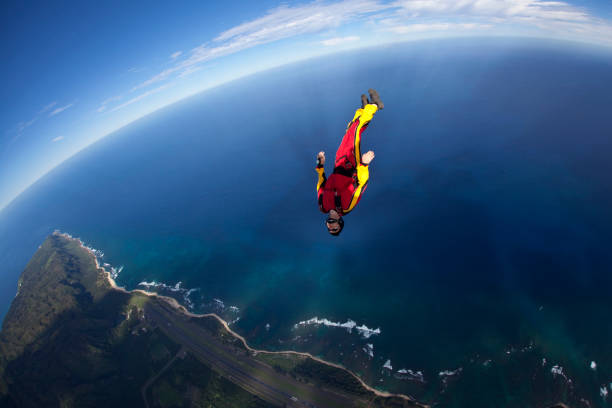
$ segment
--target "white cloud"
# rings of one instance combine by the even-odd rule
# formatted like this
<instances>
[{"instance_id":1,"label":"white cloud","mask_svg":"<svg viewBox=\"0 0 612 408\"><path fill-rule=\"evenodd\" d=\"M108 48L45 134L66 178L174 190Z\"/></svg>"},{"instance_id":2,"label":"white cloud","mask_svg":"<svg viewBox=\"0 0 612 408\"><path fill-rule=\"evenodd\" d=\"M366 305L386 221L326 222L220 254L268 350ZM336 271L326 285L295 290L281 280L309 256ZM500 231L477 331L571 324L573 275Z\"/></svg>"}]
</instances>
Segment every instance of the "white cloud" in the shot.
<instances>
[{"instance_id":1,"label":"white cloud","mask_svg":"<svg viewBox=\"0 0 612 408\"><path fill-rule=\"evenodd\" d=\"M317 1L305 5L293 7L282 6L268 12L265 16L237 26L223 32L214 39L215 42L232 41L232 45L239 48L245 46L273 41L301 34L317 32L321 30L336 27L355 18L384 10L390 6L379 1L371 0L346 0L327 4Z\"/></svg>"},{"instance_id":2,"label":"white cloud","mask_svg":"<svg viewBox=\"0 0 612 408\"><path fill-rule=\"evenodd\" d=\"M32 125L37 119L36 117L28 121L24 121L20 122L16 125L16 129L18 133L19 133L23 132L26 128Z\"/></svg>"},{"instance_id":3,"label":"white cloud","mask_svg":"<svg viewBox=\"0 0 612 408\"><path fill-rule=\"evenodd\" d=\"M58 104L54 101L44 106L31 120L18 122L9 132L14 132L18 135L12 140L14 140L20 136L23 131L34 124L42 115L46 113ZM48 116L53 116L54 114L52 111ZM66 107L57 112L58 113L62 112L60 111L68 108Z\"/></svg>"},{"instance_id":4,"label":"white cloud","mask_svg":"<svg viewBox=\"0 0 612 408\"><path fill-rule=\"evenodd\" d=\"M190 75L196 72L201 70L204 67L200 66L193 66L184 70L178 74L178 77L182 78L183 77Z\"/></svg>"},{"instance_id":5,"label":"white cloud","mask_svg":"<svg viewBox=\"0 0 612 408\"><path fill-rule=\"evenodd\" d=\"M55 101L50 103L49 104L42 108L39 114L45 113L47 112L56 105L57 105L57 102Z\"/></svg>"},{"instance_id":6,"label":"white cloud","mask_svg":"<svg viewBox=\"0 0 612 408\"><path fill-rule=\"evenodd\" d=\"M53 137L52 142L56 142L60 141L64 139L64 136L58 136L54 138Z\"/></svg>"},{"instance_id":7,"label":"white cloud","mask_svg":"<svg viewBox=\"0 0 612 408\"><path fill-rule=\"evenodd\" d=\"M345 37L339 37L331 38L321 41L321 44L325 46L335 46L347 43L352 42L358 41L361 38L357 36L349 36Z\"/></svg>"},{"instance_id":8,"label":"white cloud","mask_svg":"<svg viewBox=\"0 0 612 408\"><path fill-rule=\"evenodd\" d=\"M105 100L100 104L102 105L106 105L110 103L114 102L121 99L122 96L119 95L117 96L110 97Z\"/></svg>"},{"instance_id":9,"label":"white cloud","mask_svg":"<svg viewBox=\"0 0 612 408\"><path fill-rule=\"evenodd\" d=\"M389 30L397 34L402 34L422 32L431 32L455 30L455 31L464 30L487 29L494 27L490 24L462 23L415 23L417 24L401 25L396 25L389 28Z\"/></svg>"},{"instance_id":10,"label":"white cloud","mask_svg":"<svg viewBox=\"0 0 612 408\"><path fill-rule=\"evenodd\" d=\"M200 69L206 63L260 45L304 35L318 33L343 27L361 27L356 33L390 32L397 35L418 33L421 37L443 31L450 35L461 31L491 29L502 34L525 34L570 39L612 44L612 25L609 21L596 18L584 8L574 6L565 1L546 0L343 0L332 2L316 0L310 3L294 6L283 5L270 10L263 16L232 27L206 42L185 53L178 51L170 55L171 65L143 82L132 87L131 92L162 82L186 76ZM357 35L353 34L342 37L332 38L321 41L323 46L333 46L357 40ZM105 111L107 107L100 107L98 111Z\"/></svg>"},{"instance_id":11,"label":"white cloud","mask_svg":"<svg viewBox=\"0 0 612 408\"><path fill-rule=\"evenodd\" d=\"M392 4L410 13L414 17L434 14L438 16L445 14L455 16L492 16L504 18L523 16L532 18L555 19L574 21L587 21L591 18L586 12L563 1L531 0L398 0Z\"/></svg>"},{"instance_id":12,"label":"white cloud","mask_svg":"<svg viewBox=\"0 0 612 408\"><path fill-rule=\"evenodd\" d=\"M60 113L73 106L75 104L71 103L70 104L57 108L51 112L50 112L48 116L51 117L56 115Z\"/></svg>"},{"instance_id":13,"label":"white cloud","mask_svg":"<svg viewBox=\"0 0 612 408\"><path fill-rule=\"evenodd\" d=\"M18 122L12 130L12 131L17 133L18 136L27 128L31 126L39 119L41 115L47 112L55 106L58 103L54 101L48 104L41 109L31 120Z\"/></svg>"},{"instance_id":14,"label":"white cloud","mask_svg":"<svg viewBox=\"0 0 612 408\"><path fill-rule=\"evenodd\" d=\"M123 97L119 95L120 96L115 96L108 98L102 102L101 102L100 106L95 110L99 113L105 112L108 107L108 105L121 99Z\"/></svg>"},{"instance_id":15,"label":"white cloud","mask_svg":"<svg viewBox=\"0 0 612 408\"><path fill-rule=\"evenodd\" d=\"M495 28L500 25L511 25L512 32L527 28L538 30L549 37L566 30L580 38L601 42L608 38L612 41L612 26L609 21L599 20L582 8L576 7L564 1L546 0L397 0L390 2L379 0L342 0L335 2L314 1L310 3L292 7L284 5L269 11L263 16L233 27L219 34L212 40L192 49L187 58L164 70L132 88L132 92L155 83L195 72L196 66L252 47L302 35L315 33L351 24L357 24L367 17L371 27L378 25L384 30L398 34L419 32L423 33L445 31ZM356 35L322 40L324 46L331 46L354 40ZM178 51L170 56L173 60L180 55Z\"/></svg>"},{"instance_id":16,"label":"white cloud","mask_svg":"<svg viewBox=\"0 0 612 408\"><path fill-rule=\"evenodd\" d=\"M127 101L122 104L117 106L110 110L109 111L109 112L113 112L139 101L149 96L159 92L166 88L170 86L170 84L166 84L159 87L152 89L141 94Z\"/></svg>"},{"instance_id":17,"label":"white cloud","mask_svg":"<svg viewBox=\"0 0 612 408\"><path fill-rule=\"evenodd\" d=\"M396 8L391 15L381 21L383 29L399 34L422 32L456 31L470 29L497 28L506 33L515 33L528 32L533 35L587 41L591 42L612 44L612 22L595 17L584 8L576 7L565 1L533 0L397 0L391 5Z\"/></svg>"},{"instance_id":18,"label":"white cloud","mask_svg":"<svg viewBox=\"0 0 612 408\"><path fill-rule=\"evenodd\" d=\"M172 67L166 69L142 83L132 88L132 92L157 82L168 79L182 71L189 70L194 66L256 46L300 35L314 33L329 29L338 27L345 23L388 9L389 5L376 0L344 0L336 3L325 3L318 1L303 5L292 7L283 5L270 11L264 16L236 26L221 33L211 41L192 49L188 58Z\"/></svg>"},{"instance_id":19,"label":"white cloud","mask_svg":"<svg viewBox=\"0 0 612 408\"><path fill-rule=\"evenodd\" d=\"M532 20L524 17L523 20L528 22L542 31L555 35L561 38L566 38L589 41L612 45L612 25L605 21L599 20L595 20L588 22L581 22L557 20Z\"/></svg>"}]
</instances>

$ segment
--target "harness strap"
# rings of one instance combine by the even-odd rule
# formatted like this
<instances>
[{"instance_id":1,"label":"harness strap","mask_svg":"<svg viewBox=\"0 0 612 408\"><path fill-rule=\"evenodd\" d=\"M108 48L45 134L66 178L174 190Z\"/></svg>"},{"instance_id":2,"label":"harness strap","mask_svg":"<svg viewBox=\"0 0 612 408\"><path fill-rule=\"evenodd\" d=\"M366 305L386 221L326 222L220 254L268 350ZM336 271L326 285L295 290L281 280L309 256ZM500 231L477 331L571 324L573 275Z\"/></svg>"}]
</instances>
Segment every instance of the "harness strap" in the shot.
<instances>
[{"instance_id":1,"label":"harness strap","mask_svg":"<svg viewBox=\"0 0 612 408\"><path fill-rule=\"evenodd\" d=\"M353 177L353 176L355 172L355 168L349 168L351 169L341 166L339 166L334 168L333 173L334 173L349 177Z\"/></svg>"},{"instance_id":2,"label":"harness strap","mask_svg":"<svg viewBox=\"0 0 612 408\"><path fill-rule=\"evenodd\" d=\"M341 199L341 196L338 195L337 190L334 190L334 194L335 194L334 198L336 210L339 214L343 214Z\"/></svg>"}]
</instances>

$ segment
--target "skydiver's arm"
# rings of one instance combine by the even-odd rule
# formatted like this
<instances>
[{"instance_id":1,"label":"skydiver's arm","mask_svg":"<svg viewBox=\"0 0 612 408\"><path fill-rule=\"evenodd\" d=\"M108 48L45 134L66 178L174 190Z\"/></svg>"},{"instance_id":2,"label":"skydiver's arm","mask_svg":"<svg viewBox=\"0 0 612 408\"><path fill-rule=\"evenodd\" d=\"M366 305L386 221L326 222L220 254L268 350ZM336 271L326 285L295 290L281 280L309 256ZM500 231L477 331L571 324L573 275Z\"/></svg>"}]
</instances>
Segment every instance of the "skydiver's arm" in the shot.
<instances>
[{"instance_id":1,"label":"skydiver's arm","mask_svg":"<svg viewBox=\"0 0 612 408\"><path fill-rule=\"evenodd\" d=\"M322 186L325 182L326 178L324 170L325 159L325 155L323 151L322 151L318 153L317 158L317 165L315 169L315 170L318 174L318 180L316 188L317 193L319 196L319 191Z\"/></svg>"},{"instance_id":2,"label":"skydiver's arm","mask_svg":"<svg viewBox=\"0 0 612 408\"><path fill-rule=\"evenodd\" d=\"M375 155L373 151L369 151L362 156L361 163L358 164L357 169L357 174L358 182L359 186L365 186L369 178L369 171L368 167L371 162L374 159Z\"/></svg>"},{"instance_id":3,"label":"skydiver's arm","mask_svg":"<svg viewBox=\"0 0 612 408\"><path fill-rule=\"evenodd\" d=\"M315 169L315 170L318 174L318 179L316 189L316 190L318 193L320 189L325 182L326 180L326 178L323 166L317 166Z\"/></svg>"},{"instance_id":4,"label":"skydiver's arm","mask_svg":"<svg viewBox=\"0 0 612 408\"><path fill-rule=\"evenodd\" d=\"M348 209L344 210L345 215L346 214L353 210L366 188L369 177L369 172L368 165L360 164L357 167L357 173L358 185L354 193L350 204Z\"/></svg>"}]
</instances>

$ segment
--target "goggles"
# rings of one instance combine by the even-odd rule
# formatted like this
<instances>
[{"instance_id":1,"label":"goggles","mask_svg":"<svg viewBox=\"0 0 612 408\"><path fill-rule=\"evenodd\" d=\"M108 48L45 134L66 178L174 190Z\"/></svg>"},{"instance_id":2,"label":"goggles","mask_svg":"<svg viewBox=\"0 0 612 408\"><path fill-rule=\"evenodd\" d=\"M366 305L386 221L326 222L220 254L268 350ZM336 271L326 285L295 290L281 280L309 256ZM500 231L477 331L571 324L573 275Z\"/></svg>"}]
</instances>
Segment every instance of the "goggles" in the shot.
<instances>
[{"instance_id":1,"label":"goggles","mask_svg":"<svg viewBox=\"0 0 612 408\"><path fill-rule=\"evenodd\" d=\"M341 229L343 228L344 222L342 218L337 219L329 217L325 220L325 224L327 227L329 223L330 226L334 224L338 224Z\"/></svg>"}]
</instances>

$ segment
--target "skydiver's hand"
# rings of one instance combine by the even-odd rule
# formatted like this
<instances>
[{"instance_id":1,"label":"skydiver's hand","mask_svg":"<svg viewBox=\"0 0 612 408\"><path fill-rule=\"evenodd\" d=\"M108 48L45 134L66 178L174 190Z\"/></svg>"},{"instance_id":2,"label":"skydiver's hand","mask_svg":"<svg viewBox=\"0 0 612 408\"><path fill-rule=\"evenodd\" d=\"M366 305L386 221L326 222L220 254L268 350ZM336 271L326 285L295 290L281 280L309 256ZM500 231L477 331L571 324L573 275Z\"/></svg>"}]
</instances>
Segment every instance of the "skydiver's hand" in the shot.
<instances>
[{"instance_id":1,"label":"skydiver's hand","mask_svg":"<svg viewBox=\"0 0 612 408\"><path fill-rule=\"evenodd\" d=\"M362 163L365 165L369 165L373 159L374 159L375 155L373 151L368 151L368 152L362 155Z\"/></svg>"},{"instance_id":2,"label":"skydiver's hand","mask_svg":"<svg viewBox=\"0 0 612 408\"><path fill-rule=\"evenodd\" d=\"M317 163L319 166L323 166L325 163L325 153L322 151L318 153L317 158Z\"/></svg>"}]
</instances>

